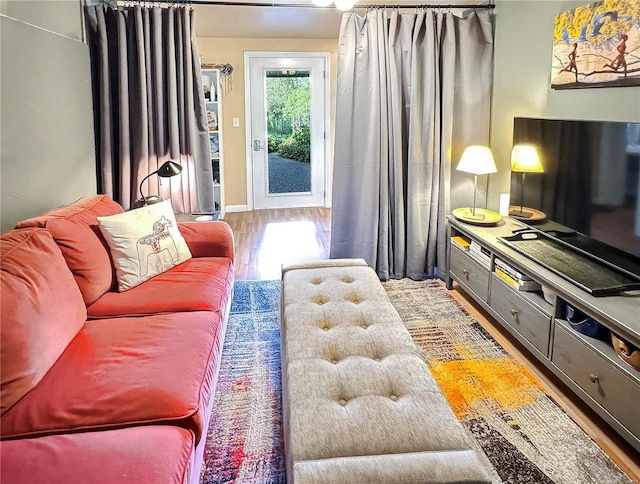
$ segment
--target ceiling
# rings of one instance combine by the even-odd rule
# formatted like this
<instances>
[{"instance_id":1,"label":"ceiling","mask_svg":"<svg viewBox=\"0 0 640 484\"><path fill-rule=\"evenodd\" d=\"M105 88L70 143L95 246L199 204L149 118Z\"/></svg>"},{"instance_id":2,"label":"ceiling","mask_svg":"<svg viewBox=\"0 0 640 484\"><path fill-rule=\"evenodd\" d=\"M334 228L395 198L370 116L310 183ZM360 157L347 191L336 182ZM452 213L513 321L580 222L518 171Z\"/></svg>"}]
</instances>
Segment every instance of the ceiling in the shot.
<instances>
[{"instance_id":1,"label":"ceiling","mask_svg":"<svg viewBox=\"0 0 640 484\"><path fill-rule=\"evenodd\" d=\"M283 38L306 39L332 38L337 39L343 12L332 7L327 8L291 6L289 7L280 5L300 5L305 4L312 5L311 0L274 0L262 6L207 5L197 4L192 5L196 12L196 36L200 38L204 37L223 38ZM435 0L428 3L447 5L488 3L480 0L451 0L441 1ZM385 3L399 6L407 4L412 5L422 3L415 0L392 0ZM384 4L385 0L359 0L362 5ZM247 0L228 0L232 3L242 2ZM364 13L364 8L358 10L356 5L356 11ZM248 0L253 4L260 0Z\"/></svg>"},{"instance_id":2,"label":"ceiling","mask_svg":"<svg viewBox=\"0 0 640 484\"><path fill-rule=\"evenodd\" d=\"M338 38L342 12L334 8L275 7L271 6L258 7L248 6L231 6L193 5L196 12L196 37L239 38Z\"/></svg>"}]
</instances>

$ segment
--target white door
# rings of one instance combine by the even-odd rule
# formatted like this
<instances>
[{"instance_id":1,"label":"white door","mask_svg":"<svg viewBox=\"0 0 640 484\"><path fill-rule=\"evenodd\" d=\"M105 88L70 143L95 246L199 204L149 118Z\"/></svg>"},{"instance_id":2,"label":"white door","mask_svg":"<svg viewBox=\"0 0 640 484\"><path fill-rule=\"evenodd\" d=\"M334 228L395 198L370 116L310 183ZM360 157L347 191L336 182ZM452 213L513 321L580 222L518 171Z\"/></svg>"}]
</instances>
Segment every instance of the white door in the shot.
<instances>
[{"instance_id":1,"label":"white door","mask_svg":"<svg viewBox=\"0 0 640 484\"><path fill-rule=\"evenodd\" d=\"M327 154L325 138L327 93L326 74L328 55L313 53L246 53L245 58L245 71L248 75L247 125L248 153L248 193L253 197L248 206L257 209L325 206L325 177Z\"/></svg>"}]
</instances>

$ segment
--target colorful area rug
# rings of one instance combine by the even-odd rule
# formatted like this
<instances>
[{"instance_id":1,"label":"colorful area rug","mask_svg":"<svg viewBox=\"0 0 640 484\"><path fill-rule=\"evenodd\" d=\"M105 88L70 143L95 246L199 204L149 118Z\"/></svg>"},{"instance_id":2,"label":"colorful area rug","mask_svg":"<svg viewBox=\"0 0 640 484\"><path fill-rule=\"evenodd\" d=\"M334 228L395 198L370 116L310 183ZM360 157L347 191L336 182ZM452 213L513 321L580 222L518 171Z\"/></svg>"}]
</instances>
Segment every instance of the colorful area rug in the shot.
<instances>
[{"instance_id":1,"label":"colorful area rug","mask_svg":"<svg viewBox=\"0 0 640 484\"><path fill-rule=\"evenodd\" d=\"M234 288L234 295L224 343L213 411L207 437L201 480L201 484L234 483L277 484L286 482L282 430L280 355L280 281L236 281Z\"/></svg>"},{"instance_id":2,"label":"colorful area rug","mask_svg":"<svg viewBox=\"0 0 640 484\"><path fill-rule=\"evenodd\" d=\"M417 282L407 279L387 281L383 285L457 416L476 442L495 482L516 483L628 483L632 482L617 466L551 398L525 369L508 354L493 338L448 292L437 280Z\"/></svg>"},{"instance_id":3,"label":"colorful area rug","mask_svg":"<svg viewBox=\"0 0 640 484\"><path fill-rule=\"evenodd\" d=\"M404 279L384 283L385 288L454 410L472 438L478 452L496 483L628 483L632 482L555 403L532 378L437 281L416 282ZM279 308L279 281L237 281L223 353L215 403L208 435L201 480L202 484L225 483L285 483L281 407Z\"/></svg>"}]
</instances>

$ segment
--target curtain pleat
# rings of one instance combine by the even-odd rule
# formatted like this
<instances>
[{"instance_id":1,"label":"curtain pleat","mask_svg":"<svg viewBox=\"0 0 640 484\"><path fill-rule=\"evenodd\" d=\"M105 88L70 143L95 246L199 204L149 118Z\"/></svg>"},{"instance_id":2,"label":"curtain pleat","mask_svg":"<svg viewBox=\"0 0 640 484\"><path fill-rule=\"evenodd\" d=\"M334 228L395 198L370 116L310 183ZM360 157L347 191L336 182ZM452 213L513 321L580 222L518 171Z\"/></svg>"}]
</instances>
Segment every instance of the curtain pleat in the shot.
<instances>
[{"instance_id":1,"label":"curtain pleat","mask_svg":"<svg viewBox=\"0 0 640 484\"><path fill-rule=\"evenodd\" d=\"M332 225L331 257L363 257L382 279L407 277L418 279L444 272L446 251L446 216L450 211L452 189L451 163L460 148L472 143L488 144L493 48L493 17L489 11L469 12L463 17L449 11L425 10L406 12L398 10L374 9L363 17L351 12L343 15L339 41ZM458 191L458 181L454 180L454 191Z\"/></svg>"},{"instance_id":2,"label":"curtain pleat","mask_svg":"<svg viewBox=\"0 0 640 484\"><path fill-rule=\"evenodd\" d=\"M195 12L187 7L149 7L138 5L131 7L88 6L89 40L91 47L96 121L99 191L110 195L126 209L132 208L140 197L139 184L144 177L157 169L169 158L183 166L181 175L170 178L150 177L143 186L145 196L155 194L171 199L175 212L214 213L213 187L206 116L200 76L200 63L195 40Z\"/></svg>"}]
</instances>

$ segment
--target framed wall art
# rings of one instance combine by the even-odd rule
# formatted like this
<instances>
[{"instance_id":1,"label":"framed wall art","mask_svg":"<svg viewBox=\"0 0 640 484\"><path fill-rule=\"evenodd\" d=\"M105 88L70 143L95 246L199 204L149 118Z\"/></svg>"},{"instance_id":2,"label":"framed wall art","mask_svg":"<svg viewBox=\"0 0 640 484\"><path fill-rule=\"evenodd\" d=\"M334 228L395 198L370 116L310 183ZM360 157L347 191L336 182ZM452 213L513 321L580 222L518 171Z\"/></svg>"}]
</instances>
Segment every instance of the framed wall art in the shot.
<instances>
[{"instance_id":1,"label":"framed wall art","mask_svg":"<svg viewBox=\"0 0 640 484\"><path fill-rule=\"evenodd\" d=\"M551 88L556 89L566 89L595 87L640 86L640 0L602 0L563 12L555 16Z\"/></svg>"}]
</instances>

